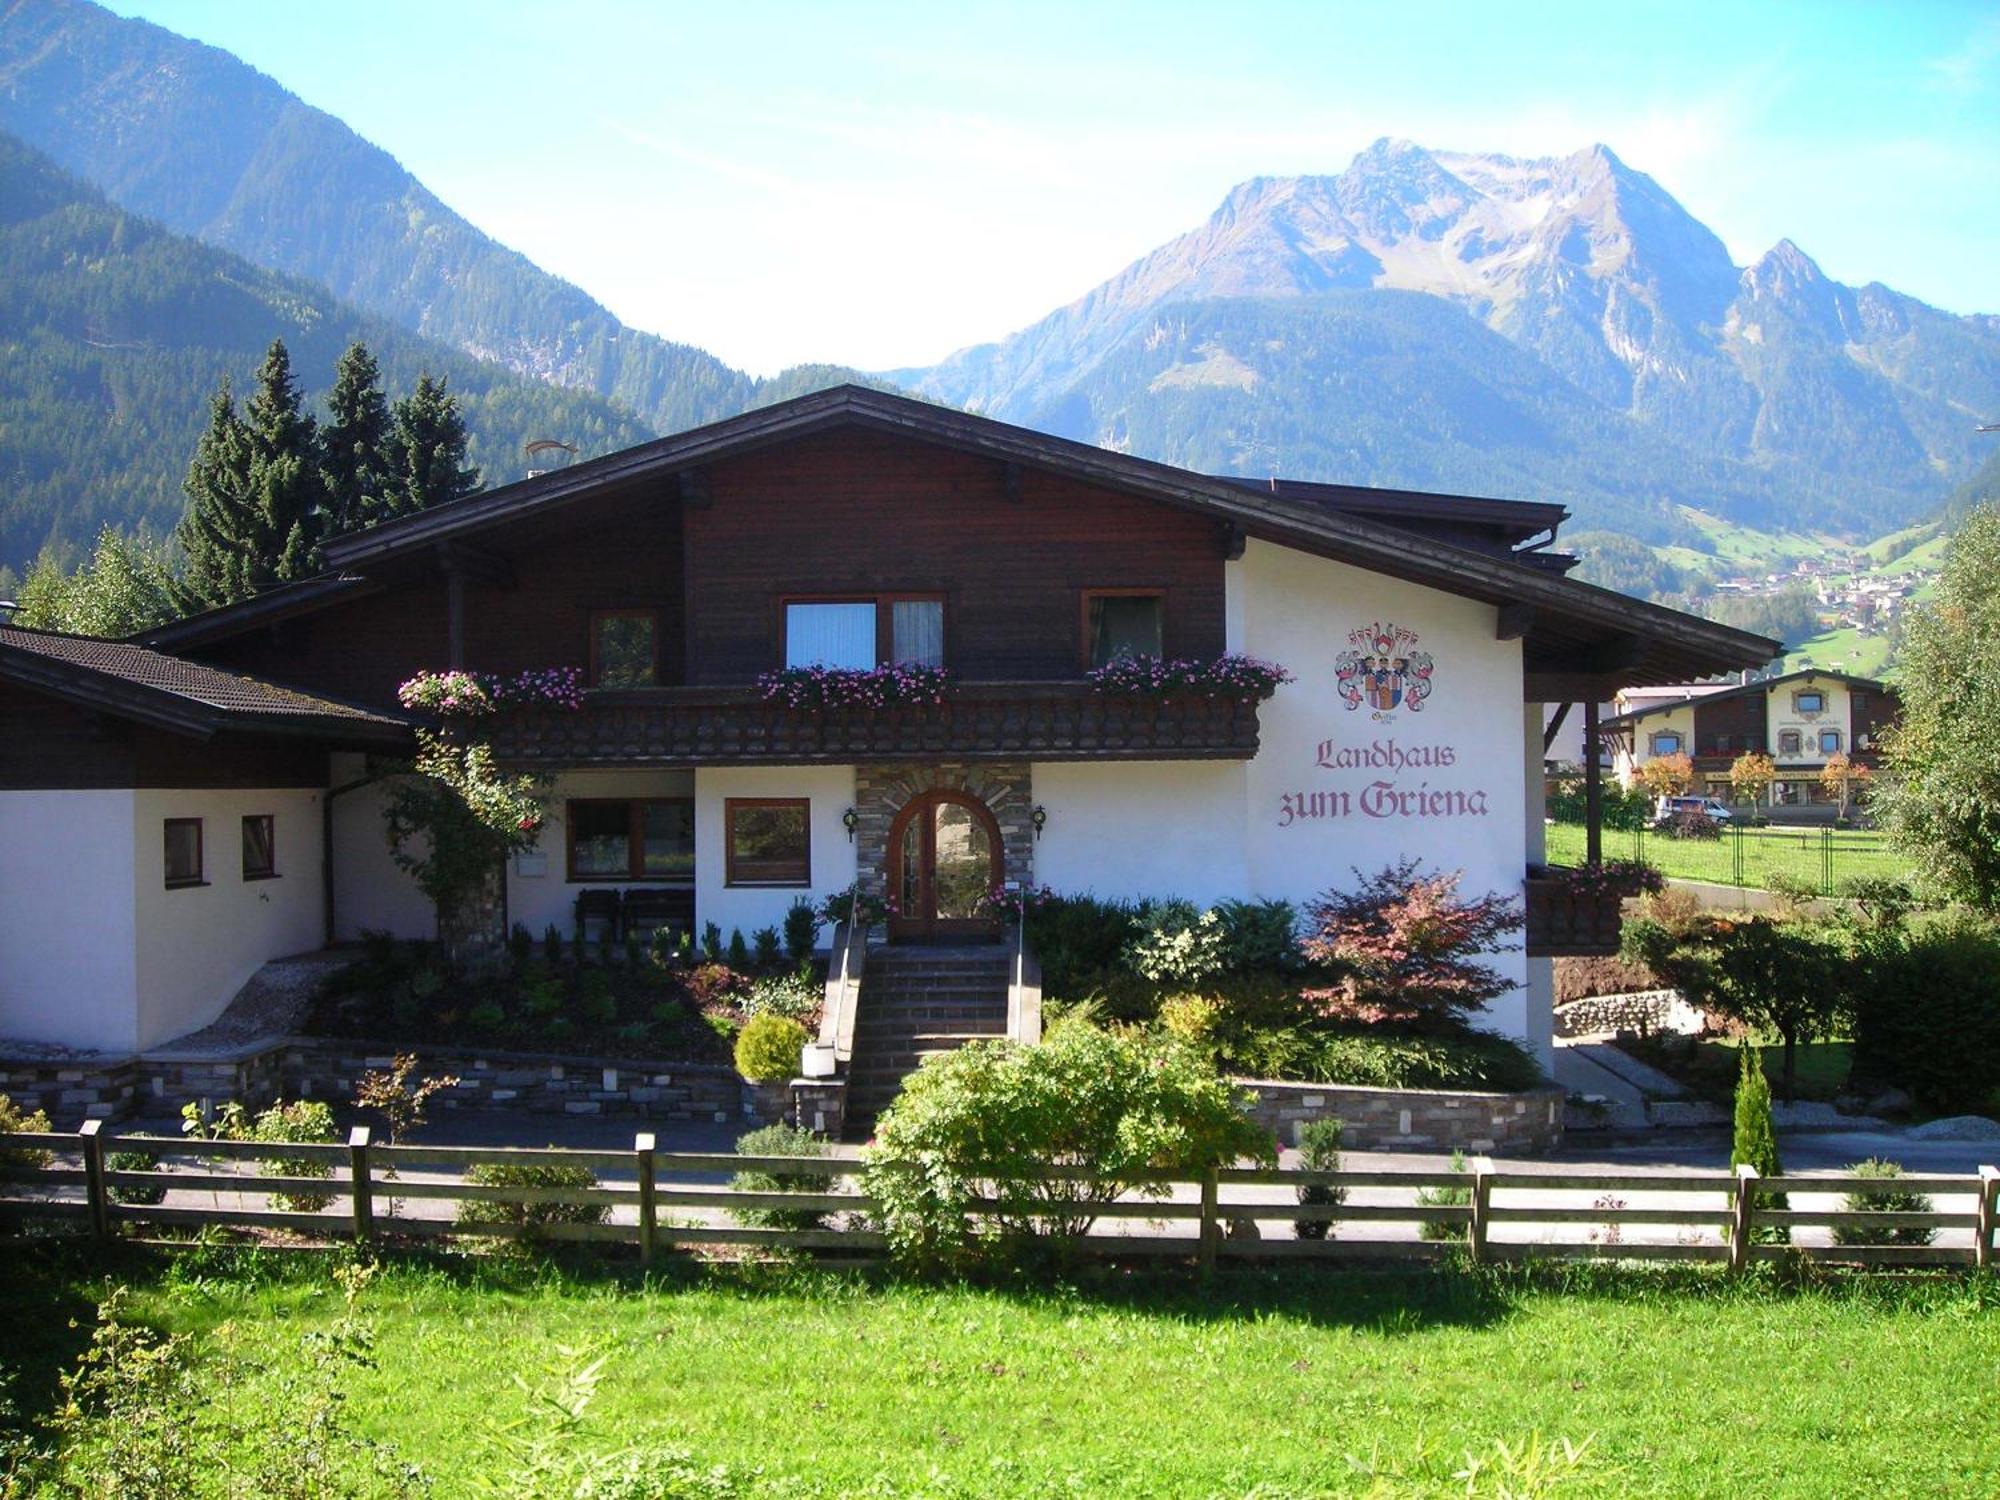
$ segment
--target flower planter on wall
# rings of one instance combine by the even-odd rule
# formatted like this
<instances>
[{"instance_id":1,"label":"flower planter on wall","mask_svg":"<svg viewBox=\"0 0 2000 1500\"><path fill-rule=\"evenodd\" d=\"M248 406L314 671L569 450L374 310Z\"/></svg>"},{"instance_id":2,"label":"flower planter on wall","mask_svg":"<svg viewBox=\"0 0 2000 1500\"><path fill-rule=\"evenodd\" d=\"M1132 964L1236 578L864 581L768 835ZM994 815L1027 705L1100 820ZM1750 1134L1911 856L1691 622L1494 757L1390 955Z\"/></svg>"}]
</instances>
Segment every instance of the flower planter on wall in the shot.
<instances>
[{"instance_id":1,"label":"flower planter on wall","mask_svg":"<svg viewBox=\"0 0 2000 1500\"><path fill-rule=\"evenodd\" d=\"M1612 956L1619 952L1624 894L1616 891L1578 892L1560 877L1530 875L1525 882L1525 939L1529 957Z\"/></svg>"}]
</instances>

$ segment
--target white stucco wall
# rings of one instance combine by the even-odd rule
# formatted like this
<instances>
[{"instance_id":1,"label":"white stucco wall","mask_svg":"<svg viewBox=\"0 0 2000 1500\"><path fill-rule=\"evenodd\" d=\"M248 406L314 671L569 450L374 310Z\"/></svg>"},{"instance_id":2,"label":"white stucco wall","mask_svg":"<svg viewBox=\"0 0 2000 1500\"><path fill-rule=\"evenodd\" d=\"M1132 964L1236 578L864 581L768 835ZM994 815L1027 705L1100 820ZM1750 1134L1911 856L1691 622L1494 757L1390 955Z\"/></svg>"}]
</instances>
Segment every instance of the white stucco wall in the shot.
<instances>
[{"instance_id":1,"label":"white stucco wall","mask_svg":"<svg viewBox=\"0 0 2000 1500\"><path fill-rule=\"evenodd\" d=\"M125 888L131 890L136 950L136 1046L147 1049L212 1022L263 962L320 948L323 942L321 790L208 790L142 790L132 794L132 860ZM205 882L201 887L165 888L163 819L186 817L203 819ZM244 880L241 867L241 818L258 813L274 816L276 878Z\"/></svg>"},{"instance_id":2,"label":"white stucco wall","mask_svg":"<svg viewBox=\"0 0 2000 1500\"><path fill-rule=\"evenodd\" d=\"M567 940L574 930L575 899L580 891L597 888L621 889L650 883L642 880L572 882L567 879L567 802L572 799L617 799L691 798L696 794L694 771L606 769L563 773L552 779L547 794L544 824L535 850L509 859L507 883L508 921L521 924L538 939L552 923Z\"/></svg>"},{"instance_id":3,"label":"white stucco wall","mask_svg":"<svg viewBox=\"0 0 2000 1500\"><path fill-rule=\"evenodd\" d=\"M134 793L128 790L0 791L0 965L0 1037L122 1053L138 1046L134 909L131 897L134 863Z\"/></svg>"},{"instance_id":4,"label":"white stucco wall","mask_svg":"<svg viewBox=\"0 0 2000 1500\"><path fill-rule=\"evenodd\" d=\"M1519 894L1525 869L1524 749L1521 644L1497 639L1495 607L1254 540L1241 560L1229 565L1227 586L1244 594L1243 639L1231 647L1283 663L1299 680L1281 687L1261 712L1260 752L1248 765L1247 862L1251 887L1260 895L1305 899L1412 856L1431 869L1462 872L1461 892ZM1355 647L1350 634L1378 625L1416 632L1400 649L1432 658L1431 692L1418 708L1404 702L1388 712L1348 706L1339 693L1338 658ZM1491 1004L1484 1023L1513 1036L1529 1035L1524 988ZM1525 985L1525 953L1518 947L1491 960L1502 973Z\"/></svg>"},{"instance_id":5,"label":"white stucco wall","mask_svg":"<svg viewBox=\"0 0 2000 1500\"><path fill-rule=\"evenodd\" d=\"M761 926L781 927L793 901L802 896L815 901L853 884L857 874L856 847L843 828L842 815L855 802L855 774L851 766L701 768L694 773L696 815L697 923L716 922L726 942L733 928L741 930L747 941ZM804 798L810 801L811 887L729 887L725 885L724 801L733 797Z\"/></svg>"},{"instance_id":6,"label":"white stucco wall","mask_svg":"<svg viewBox=\"0 0 2000 1500\"><path fill-rule=\"evenodd\" d=\"M1182 896L1204 904L1244 895L1251 887L1245 858L1247 771L1242 762L1040 763L1032 766L1032 793L1049 818L1032 856L1035 882L1066 893L1091 893L1108 898Z\"/></svg>"},{"instance_id":7,"label":"white stucco wall","mask_svg":"<svg viewBox=\"0 0 2000 1500\"><path fill-rule=\"evenodd\" d=\"M369 931L386 931L401 939L430 938L436 935L435 910L411 878L393 862L387 842L384 815L387 784L377 783L342 792L333 798L335 940L350 943ZM335 754L332 763L332 786L337 789L363 778L366 758L357 754Z\"/></svg>"}]
</instances>

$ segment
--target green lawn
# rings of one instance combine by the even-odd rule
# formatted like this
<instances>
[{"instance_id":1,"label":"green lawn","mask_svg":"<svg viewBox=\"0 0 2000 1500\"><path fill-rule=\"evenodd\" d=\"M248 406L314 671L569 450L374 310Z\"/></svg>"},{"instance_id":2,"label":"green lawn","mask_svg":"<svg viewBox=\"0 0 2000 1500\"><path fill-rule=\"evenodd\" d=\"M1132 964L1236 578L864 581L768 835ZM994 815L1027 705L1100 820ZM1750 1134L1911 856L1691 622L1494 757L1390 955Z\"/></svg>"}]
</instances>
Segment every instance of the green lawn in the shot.
<instances>
[{"instance_id":1,"label":"green lawn","mask_svg":"<svg viewBox=\"0 0 2000 1500\"><path fill-rule=\"evenodd\" d=\"M1741 1064L1736 1043L1727 1041L1701 1041L1688 1050L1678 1040L1656 1036L1622 1044L1623 1048L1688 1085L1701 1097L1718 1104L1731 1104ZM1796 1096L1799 1100L1829 1102L1845 1092L1853 1061L1853 1044L1843 1039L1801 1043L1796 1050ZM1780 1041L1757 1039L1761 1065L1776 1097L1782 1097L1783 1048Z\"/></svg>"},{"instance_id":2,"label":"green lawn","mask_svg":"<svg viewBox=\"0 0 2000 1500\"><path fill-rule=\"evenodd\" d=\"M1681 840L1650 833L1605 830L1602 850L1607 859L1641 859L1671 877L1762 888L1774 871L1817 883L1823 878L1822 829L1816 828L1743 829L1742 879L1736 877L1733 832L1717 840ZM1878 832L1835 830L1832 835L1832 881L1836 891L1844 881L1863 876L1901 878L1910 874L1906 862ZM1581 865L1585 857L1586 831L1581 824L1555 823L1546 829L1546 857L1552 865Z\"/></svg>"},{"instance_id":3,"label":"green lawn","mask_svg":"<svg viewBox=\"0 0 2000 1500\"><path fill-rule=\"evenodd\" d=\"M1769 1275L1731 1286L1717 1273L1322 1271L1223 1272L1210 1287L1176 1270L1026 1277L1007 1288L911 1287L857 1274L678 1271L650 1285L599 1271L574 1281L544 1269L461 1262L386 1270L359 1302L375 1333L375 1365L348 1378L347 1415L431 1475L437 1497L521 1493L501 1435L561 1379L602 1359L595 1401L558 1446L569 1455L666 1442L728 1469L741 1495L910 1496L1702 1495L1990 1495L2000 1483L2000 1299L1966 1279L1853 1278L1813 1290L1785 1290ZM138 1315L280 1369L340 1308L323 1261L301 1256L272 1273L268 1256L196 1260L177 1276L127 1261ZM104 1280L87 1262L65 1268L25 1256L0 1290L14 1335L4 1358L28 1364L16 1398L30 1410L46 1396L48 1364ZM267 1371L231 1386L230 1409L255 1410L276 1377ZM1565 1439L1583 1450L1574 1465L1548 1458ZM515 1439L554 1428L532 1418Z\"/></svg>"}]
</instances>

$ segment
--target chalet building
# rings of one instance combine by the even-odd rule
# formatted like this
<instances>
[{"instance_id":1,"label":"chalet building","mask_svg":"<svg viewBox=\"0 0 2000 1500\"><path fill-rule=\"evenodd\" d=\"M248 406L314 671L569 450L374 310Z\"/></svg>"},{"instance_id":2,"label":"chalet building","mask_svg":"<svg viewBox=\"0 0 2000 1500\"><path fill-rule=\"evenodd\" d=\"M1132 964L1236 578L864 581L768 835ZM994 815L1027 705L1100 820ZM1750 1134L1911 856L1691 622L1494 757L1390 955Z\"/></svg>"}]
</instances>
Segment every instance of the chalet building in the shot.
<instances>
[{"instance_id":1,"label":"chalet building","mask_svg":"<svg viewBox=\"0 0 2000 1500\"><path fill-rule=\"evenodd\" d=\"M388 854L379 772L420 716L400 705L400 684L453 667L507 676L567 667L583 676L580 702L517 703L483 722L501 763L547 776L547 815L538 847L507 862L494 923L572 931L579 911L635 902L747 935L855 883L897 905L880 942L917 945L998 937L980 895L1005 882L1114 896L1309 898L1406 857L1463 874L1466 890L1519 892L1541 853L1545 704L1577 703L1594 734L1598 704L1627 689L1761 666L1776 643L1573 581L1550 544L1566 514L1559 506L1201 475L880 392L842 386L486 492L328 543L326 574L111 645L0 630L0 842L13 856L0 871L0 1035L104 1048L144 1047L212 1018L262 959L375 930L430 936L434 913ZM788 704L766 678L784 667L875 669L900 662L946 670L941 700L877 708ZM1089 677L1121 657L1213 663L1233 652L1280 664L1290 677L1271 692L1154 693ZM1491 1007L1487 1024L1548 1051L1552 944L1530 937L1499 960L1518 987Z\"/></svg>"},{"instance_id":2,"label":"chalet building","mask_svg":"<svg viewBox=\"0 0 2000 1500\"><path fill-rule=\"evenodd\" d=\"M1754 682L1685 685L1666 695L1655 691L1621 693L1601 727L1619 780L1629 788L1649 760L1682 753L1692 760L1698 790L1726 801L1736 799L1728 775L1733 762L1744 753L1761 752L1772 757L1778 774L1770 798L1773 808L1833 810L1842 798L1822 783L1821 774L1828 760L1840 754L1872 772L1878 765L1882 733L1900 714L1896 688L1882 682L1819 669L1808 669Z\"/></svg>"}]
</instances>

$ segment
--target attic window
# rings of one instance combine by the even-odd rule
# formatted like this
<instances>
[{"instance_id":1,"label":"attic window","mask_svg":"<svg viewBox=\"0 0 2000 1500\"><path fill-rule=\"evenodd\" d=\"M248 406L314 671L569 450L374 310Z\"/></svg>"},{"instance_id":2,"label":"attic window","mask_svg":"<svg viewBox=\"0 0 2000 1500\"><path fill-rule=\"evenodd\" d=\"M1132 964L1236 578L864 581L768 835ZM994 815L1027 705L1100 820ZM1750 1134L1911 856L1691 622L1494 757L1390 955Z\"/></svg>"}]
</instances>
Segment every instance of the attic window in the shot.
<instances>
[{"instance_id":1,"label":"attic window","mask_svg":"<svg viewBox=\"0 0 2000 1500\"><path fill-rule=\"evenodd\" d=\"M1683 747L1682 735L1674 731L1655 732L1651 737L1651 753L1655 756L1666 756L1680 753Z\"/></svg>"},{"instance_id":2,"label":"attic window","mask_svg":"<svg viewBox=\"0 0 2000 1500\"><path fill-rule=\"evenodd\" d=\"M1794 709L1801 714L1816 714L1825 711L1825 697L1822 692L1815 690L1807 690L1794 693Z\"/></svg>"}]
</instances>

